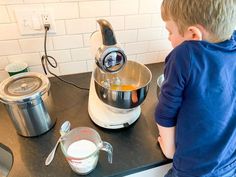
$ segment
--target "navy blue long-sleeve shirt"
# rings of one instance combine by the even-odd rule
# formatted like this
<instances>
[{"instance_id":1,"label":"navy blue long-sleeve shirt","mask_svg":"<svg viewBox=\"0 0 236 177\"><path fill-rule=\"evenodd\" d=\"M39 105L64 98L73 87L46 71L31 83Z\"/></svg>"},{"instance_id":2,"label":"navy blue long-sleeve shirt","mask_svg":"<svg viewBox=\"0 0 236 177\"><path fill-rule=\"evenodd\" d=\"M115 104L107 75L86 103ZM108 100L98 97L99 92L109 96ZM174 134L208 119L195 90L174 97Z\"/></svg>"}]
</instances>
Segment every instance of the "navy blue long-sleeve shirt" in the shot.
<instances>
[{"instance_id":1,"label":"navy blue long-sleeve shirt","mask_svg":"<svg viewBox=\"0 0 236 177\"><path fill-rule=\"evenodd\" d=\"M164 75L165 79L161 88L161 92L155 114L156 122L160 125L166 127L171 127L176 126L176 150L173 160L173 169L175 174L180 177L193 176L201 176L208 177L223 176L226 172L231 171L236 169L236 32L234 32L231 39L218 43L210 43L206 41L185 41L174 49L167 57L165 61L165 66Z\"/></svg>"}]
</instances>

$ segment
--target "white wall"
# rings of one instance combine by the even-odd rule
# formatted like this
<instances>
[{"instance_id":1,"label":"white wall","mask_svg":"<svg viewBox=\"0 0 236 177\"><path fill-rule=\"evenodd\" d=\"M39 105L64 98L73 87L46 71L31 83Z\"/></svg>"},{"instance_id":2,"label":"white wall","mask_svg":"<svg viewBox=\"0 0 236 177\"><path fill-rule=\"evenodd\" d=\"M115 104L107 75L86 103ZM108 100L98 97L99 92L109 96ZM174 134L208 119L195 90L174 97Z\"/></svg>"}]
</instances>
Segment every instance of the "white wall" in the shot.
<instances>
[{"instance_id":1,"label":"white wall","mask_svg":"<svg viewBox=\"0 0 236 177\"><path fill-rule=\"evenodd\" d=\"M55 18L57 34L53 35L49 35L48 42L48 54L54 56L57 60L59 64L58 68L53 71L60 75L85 72L91 71L94 63L94 60L90 53L88 40L91 33L97 29L96 19L100 18L104 18L110 21L115 31L116 37L123 47L130 60L135 60L145 64L163 61L165 56L171 48L160 14L160 8L161 0L0 0L0 81L9 76L4 70L6 64L16 61L24 61L28 63L31 71L42 72L42 68L40 63L40 59L43 54L43 35L31 36L22 36L19 32L15 15L15 10L32 9L53 9Z\"/></svg>"}]
</instances>

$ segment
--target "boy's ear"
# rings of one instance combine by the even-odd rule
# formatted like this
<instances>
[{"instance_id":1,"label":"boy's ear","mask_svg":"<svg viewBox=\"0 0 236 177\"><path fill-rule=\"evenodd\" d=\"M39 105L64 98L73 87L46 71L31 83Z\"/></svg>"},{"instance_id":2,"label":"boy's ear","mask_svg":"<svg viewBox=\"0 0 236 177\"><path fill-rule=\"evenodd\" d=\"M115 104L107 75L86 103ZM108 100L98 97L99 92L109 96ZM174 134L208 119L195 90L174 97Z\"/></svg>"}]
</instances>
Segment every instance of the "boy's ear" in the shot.
<instances>
[{"instance_id":1,"label":"boy's ear","mask_svg":"<svg viewBox=\"0 0 236 177\"><path fill-rule=\"evenodd\" d=\"M192 40L202 40L203 38L203 33L202 32L198 27L194 26L190 26L189 28L188 26L187 33L186 34L189 39Z\"/></svg>"}]
</instances>

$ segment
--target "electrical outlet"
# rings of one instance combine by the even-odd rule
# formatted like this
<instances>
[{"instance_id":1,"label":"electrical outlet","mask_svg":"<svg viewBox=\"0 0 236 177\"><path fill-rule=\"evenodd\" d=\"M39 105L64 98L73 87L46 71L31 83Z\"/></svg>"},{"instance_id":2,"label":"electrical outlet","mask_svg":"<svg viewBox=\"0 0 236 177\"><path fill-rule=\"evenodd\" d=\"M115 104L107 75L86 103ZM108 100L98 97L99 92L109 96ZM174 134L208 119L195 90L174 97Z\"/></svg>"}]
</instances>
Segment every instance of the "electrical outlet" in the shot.
<instances>
[{"instance_id":1,"label":"electrical outlet","mask_svg":"<svg viewBox=\"0 0 236 177\"><path fill-rule=\"evenodd\" d=\"M54 19L52 15L53 14L46 11L44 12L42 12L41 15L43 27L44 29L44 25L50 25L49 31L47 32L51 33L55 33L55 26Z\"/></svg>"},{"instance_id":2,"label":"electrical outlet","mask_svg":"<svg viewBox=\"0 0 236 177\"><path fill-rule=\"evenodd\" d=\"M43 13L41 17L42 17L42 21L44 25L46 25L51 24L51 20L52 21L50 17L52 17L46 12L44 13Z\"/></svg>"},{"instance_id":3,"label":"electrical outlet","mask_svg":"<svg viewBox=\"0 0 236 177\"><path fill-rule=\"evenodd\" d=\"M45 24L49 24L50 26L48 33L53 34L55 34L56 33L55 22L54 18L53 13L49 11L45 11L39 10L35 9L37 10L21 10L15 11L17 21L20 31L21 35L41 35L45 33L45 29L44 26Z\"/></svg>"}]
</instances>

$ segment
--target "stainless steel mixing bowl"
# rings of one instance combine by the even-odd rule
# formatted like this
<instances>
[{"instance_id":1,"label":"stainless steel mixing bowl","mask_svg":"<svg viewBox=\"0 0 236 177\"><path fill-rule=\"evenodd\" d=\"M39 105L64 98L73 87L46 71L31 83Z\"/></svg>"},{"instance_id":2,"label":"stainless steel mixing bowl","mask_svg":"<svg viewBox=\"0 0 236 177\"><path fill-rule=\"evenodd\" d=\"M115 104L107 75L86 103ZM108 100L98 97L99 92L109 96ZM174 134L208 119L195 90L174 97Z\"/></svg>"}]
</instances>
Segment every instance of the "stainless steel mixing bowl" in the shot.
<instances>
[{"instance_id":1,"label":"stainless steel mixing bowl","mask_svg":"<svg viewBox=\"0 0 236 177\"><path fill-rule=\"evenodd\" d=\"M105 73L97 67L93 73L95 88L97 94L101 101L108 105L116 108L125 109L131 109L136 107L140 105L145 99L147 95L149 89L149 85L152 78L151 71L144 65L140 63L133 61L128 61L125 66L122 70L115 74Z\"/></svg>"}]
</instances>

